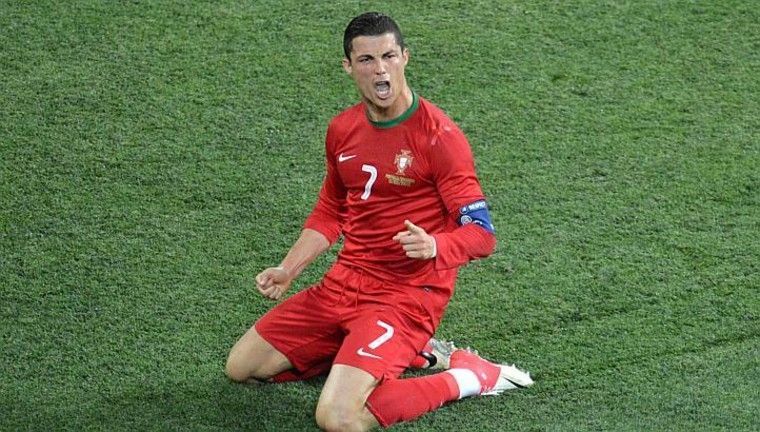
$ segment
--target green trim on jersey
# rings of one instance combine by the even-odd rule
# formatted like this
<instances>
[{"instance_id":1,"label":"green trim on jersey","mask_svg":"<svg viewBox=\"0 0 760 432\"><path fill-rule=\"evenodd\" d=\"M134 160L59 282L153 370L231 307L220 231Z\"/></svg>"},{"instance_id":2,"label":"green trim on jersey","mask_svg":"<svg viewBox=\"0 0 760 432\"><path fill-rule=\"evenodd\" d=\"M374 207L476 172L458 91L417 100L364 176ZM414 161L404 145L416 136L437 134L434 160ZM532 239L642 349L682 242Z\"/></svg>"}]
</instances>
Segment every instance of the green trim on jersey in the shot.
<instances>
[{"instance_id":1,"label":"green trim on jersey","mask_svg":"<svg viewBox=\"0 0 760 432\"><path fill-rule=\"evenodd\" d=\"M404 121L410 117L417 109L419 105L419 101L416 92L412 91L413 99L411 106L404 112L399 116L393 119L384 121L373 121L368 117L369 122L375 127L384 129L389 128L396 126Z\"/></svg>"}]
</instances>

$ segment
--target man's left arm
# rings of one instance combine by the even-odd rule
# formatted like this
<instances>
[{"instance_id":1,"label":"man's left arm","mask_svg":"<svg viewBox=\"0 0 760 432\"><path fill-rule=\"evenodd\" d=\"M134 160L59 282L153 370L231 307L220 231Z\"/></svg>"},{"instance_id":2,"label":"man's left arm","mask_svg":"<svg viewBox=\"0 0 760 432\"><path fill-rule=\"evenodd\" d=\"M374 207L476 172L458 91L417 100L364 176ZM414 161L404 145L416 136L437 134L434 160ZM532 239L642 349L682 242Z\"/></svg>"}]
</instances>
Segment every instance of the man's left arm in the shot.
<instances>
[{"instance_id":1,"label":"man's left arm","mask_svg":"<svg viewBox=\"0 0 760 432\"><path fill-rule=\"evenodd\" d=\"M448 269L458 267L472 260L489 256L495 249L496 239L487 204L475 171L473 156L468 142L463 134L457 127L452 125L443 129L430 146L430 161L437 187L446 207L449 211L448 217L453 217L458 227L448 232L429 234L411 222L406 220L406 231L399 232L394 239L402 245L408 257L419 259L435 259L435 269Z\"/></svg>"},{"instance_id":2,"label":"man's left arm","mask_svg":"<svg viewBox=\"0 0 760 432\"><path fill-rule=\"evenodd\" d=\"M434 234L430 235L422 228L407 220L405 222L406 230L398 233L393 238L402 245L407 257L415 259L435 259L435 269L446 269L460 266L472 260L489 256L494 250L496 243L496 239L494 235L473 224L462 226L451 232Z\"/></svg>"},{"instance_id":3,"label":"man's left arm","mask_svg":"<svg viewBox=\"0 0 760 432\"><path fill-rule=\"evenodd\" d=\"M497 242L485 199L481 199L462 207L457 218L458 227L450 232L432 234L435 244L435 269L446 269L460 266L472 260L487 257L493 253ZM464 210L473 207L483 207L475 212L468 212Z\"/></svg>"}]
</instances>

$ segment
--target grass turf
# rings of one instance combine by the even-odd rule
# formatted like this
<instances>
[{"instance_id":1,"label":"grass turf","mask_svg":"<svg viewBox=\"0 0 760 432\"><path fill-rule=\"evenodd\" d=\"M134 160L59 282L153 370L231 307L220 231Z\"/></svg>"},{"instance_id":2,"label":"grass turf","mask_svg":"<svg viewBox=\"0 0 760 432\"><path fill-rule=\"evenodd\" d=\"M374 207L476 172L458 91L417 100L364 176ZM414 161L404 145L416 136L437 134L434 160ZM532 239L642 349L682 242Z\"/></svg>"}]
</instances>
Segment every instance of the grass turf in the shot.
<instances>
[{"instance_id":1,"label":"grass turf","mask_svg":"<svg viewBox=\"0 0 760 432\"><path fill-rule=\"evenodd\" d=\"M270 305L250 289L257 270L277 262L296 237L316 195L322 175L323 133L328 119L357 99L352 84L339 68L342 30L349 19L368 7L359 1L304 5L296 2L0 2L0 119L0 295L0 372L0 430L120 429L161 430L310 430L321 381L252 388L230 384L221 373L228 348ZM425 2L390 2L382 6L403 26L413 56L407 74L414 89L446 110L469 135L501 243L494 257L465 267L440 334L474 346L491 358L514 361L534 372L538 384L529 390L494 398L461 401L396 430L757 430L760 426L759 364L760 160L760 14L751 2L646 1L638 2ZM296 288L315 282L333 258L334 250L306 271Z\"/></svg>"}]
</instances>

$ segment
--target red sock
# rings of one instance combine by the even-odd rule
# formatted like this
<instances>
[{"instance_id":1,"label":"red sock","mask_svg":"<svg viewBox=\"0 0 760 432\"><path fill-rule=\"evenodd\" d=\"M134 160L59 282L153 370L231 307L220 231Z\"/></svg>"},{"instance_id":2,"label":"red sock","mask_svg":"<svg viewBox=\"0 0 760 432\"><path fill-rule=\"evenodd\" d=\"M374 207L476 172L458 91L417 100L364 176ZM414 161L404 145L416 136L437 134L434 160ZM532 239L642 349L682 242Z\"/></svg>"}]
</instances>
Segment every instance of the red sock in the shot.
<instances>
[{"instance_id":1,"label":"red sock","mask_svg":"<svg viewBox=\"0 0 760 432\"><path fill-rule=\"evenodd\" d=\"M459 388L453 376L446 372L416 378L402 379L391 379L381 382L370 395L367 401L367 407L383 428L399 422L412 420L428 412L438 409L445 403L459 398Z\"/></svg>"}]
</instances>

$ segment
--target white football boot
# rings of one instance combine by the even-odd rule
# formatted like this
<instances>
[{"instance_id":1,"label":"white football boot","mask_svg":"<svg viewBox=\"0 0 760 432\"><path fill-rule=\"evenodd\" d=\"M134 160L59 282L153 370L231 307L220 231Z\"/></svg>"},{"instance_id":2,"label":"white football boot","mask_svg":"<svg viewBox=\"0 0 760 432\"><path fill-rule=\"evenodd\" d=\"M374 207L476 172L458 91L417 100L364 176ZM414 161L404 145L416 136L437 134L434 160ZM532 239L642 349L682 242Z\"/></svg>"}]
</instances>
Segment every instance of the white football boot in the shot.
<instances>
[{"instance_id":1,"label":"white football boot","mask_svg":"<svg viewBox=\"0 0 760 432\"><path fill-rule=\"evenodd\" d=\"M474 373L480 383L480 395L497 395L507 390L529 387L535 383L528 372L522 371L514 365L496 364L482 358L475 352L468 349L456 349L449 357L449 369L465 369Z\"/></svg>"}]
</instances>

